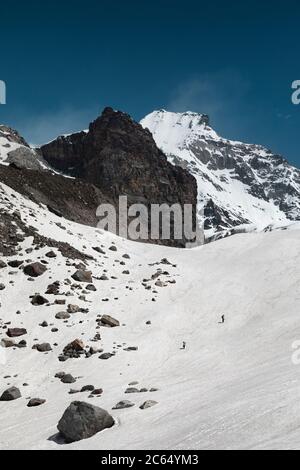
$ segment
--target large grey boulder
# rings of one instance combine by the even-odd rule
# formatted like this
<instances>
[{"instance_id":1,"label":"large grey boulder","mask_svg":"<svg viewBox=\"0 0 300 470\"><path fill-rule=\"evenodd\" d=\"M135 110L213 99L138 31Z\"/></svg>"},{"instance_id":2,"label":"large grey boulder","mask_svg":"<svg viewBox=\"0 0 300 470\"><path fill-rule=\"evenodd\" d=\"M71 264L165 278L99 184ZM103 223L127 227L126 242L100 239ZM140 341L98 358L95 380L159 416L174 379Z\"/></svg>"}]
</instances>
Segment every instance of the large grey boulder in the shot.
<instances>
[{"instance_id":1,"label":"large grey boulder","mask_svg":"<svg viewBox=\"0 0 300 470\"><path fill-rule=\"evenodd\" d=\"M7 157L6 162L14 166L19 169L26 169L38 171L38 170L42 170L50 166L45 162L43 158L37 154L34 150L28 147L23 146L9 152Z\"/></svg>"},{"instance_id":2,"label":"large grey boulder","mask_svg":"<svg viewBox=\"0 0 300 470\"><path fill-rule=\"evenodd\" d=\"M100 408L84 402L73 401L65 411L57 426L59 431L67 443L74 442L89 438L101 431L107 428L111 428L114 424L114 420L108 412Z\"/></svg>"},{"instance_id":3,"label":"large grey boulder","mask_svg":"<svg viewBox=\"0 0 300 470\"><path fill-rule=\"evenodd\" d=\"M12 401L17 399L21 397L21 394L19 389L15 387L12 387L4 391L0 398L0 401Z\"/></svg>"}]
</instances>

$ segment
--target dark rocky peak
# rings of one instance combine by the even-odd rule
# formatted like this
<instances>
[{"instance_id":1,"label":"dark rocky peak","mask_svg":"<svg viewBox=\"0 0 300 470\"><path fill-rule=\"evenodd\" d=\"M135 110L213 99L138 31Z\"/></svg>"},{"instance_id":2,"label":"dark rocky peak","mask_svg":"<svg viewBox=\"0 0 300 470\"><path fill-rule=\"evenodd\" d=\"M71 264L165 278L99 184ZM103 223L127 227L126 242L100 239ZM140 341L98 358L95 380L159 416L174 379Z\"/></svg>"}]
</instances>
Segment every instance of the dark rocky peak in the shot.
<instances>
[{"instance_id":1,"label":"dark rocky peak","mask_svg":"<svg viewBox=\"0 0 300 470\"><path fill-rule=\"evenodd\" d=\"M41 147L40 151L46 161L53 167L69 174L83 179L101 189L102 193L112 198L117 206L119 196L126 195L129 204L142 203L146 205L166 203L170 205L178 203L183 207L184 204L192 204L194 208L194 214L196 219L197 190L196 179L185 170L169 163L165 155L156 145L151 133L135 122L128 114L108 108L104 108L103 114L90 124L88 132L83 132L60 138L48 144Z\"/></svg>"}]
</instances>

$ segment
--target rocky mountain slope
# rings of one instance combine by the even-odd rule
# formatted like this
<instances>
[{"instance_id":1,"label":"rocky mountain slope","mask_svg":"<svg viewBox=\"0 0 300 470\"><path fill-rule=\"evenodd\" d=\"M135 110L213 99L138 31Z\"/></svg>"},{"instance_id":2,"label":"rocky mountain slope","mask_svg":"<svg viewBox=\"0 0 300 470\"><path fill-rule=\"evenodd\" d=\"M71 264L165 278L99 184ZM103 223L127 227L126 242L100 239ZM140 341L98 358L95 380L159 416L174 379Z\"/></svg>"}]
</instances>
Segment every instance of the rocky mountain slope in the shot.
<instances>
[{"instance_id":1,"label":"rocky mountain slope","mask_svg":"<svg viewBox=\"0 0 300 470\"><path fill-rule=\"evenodd\" d=\"M101 116L90 126L89 130L68 136L63 136L39 149L32 149L17 132L7 126L0 126L0 181L34 201L47 207L56 213L70 220L94 226L99 222L96 212L100 204L110 204L116 208L118 217L119 196L123 195L127 196L129 206L135 203L143 203L149 210L149 217L143 218L141 232L145 226L151 232L150 204L166 204L170 205L179 203L182 208L186 204L193 205L193 222L195 228L196 222L197 188L195 179L186 171L167 162L165 155L157 148L152 136L126 114L106 108ZM158 240L146 239L145 241L183 247L188 240L184 235L181 239L162 239ZM171 234L174 227L171 222ZM132 220L129 216L128 223Z\"/></svg>"},{"instance_id":2,"label":"rocky mountain slope","mask_svg":"<svg viewBox=\"0 0 300 470\"><path fill-rule=\"evenodd\" d=\"M0 449L7 449L228 449L299 448L299 367L292 363L293 344L299 337L299 297L296 289L300 282L300 230L280 230L269 233L243 234L190 250L134 243L111 234L61 218L0 182L0 206L1 210L0 263ZM74 401L96 406L108 411L113 419L113 426L86 439L69 444L58 434L57 425L70 403ZM220 323L221 314L225 315L225 324ZM5 232L8 220L12 231Z\"/></svg>"},{"instance_id":3,"label":"rocky mountain slope","mask_svg":"<svg viewBox=\"0 0 300 470\"><path fill-rule=\"evenodd\" d=\"M41 156L33 149L26 142L18 133L18 132L4 125L0 125L0 164L5 165L13 165L19 168L25 168L35 170L39 170L48 169L48 166Z\"/></svg>"},{"instance_id":4,"label":"rocky mountain slope","mask_svg":"<svg viewBox=\"0 0 300 470\"><path fill-rule=\"evenodd\" d=\"M270 225L277 224L284 224L290 221L300 220L300 170L291 166L280 156L261 146L232 141L222 138L210 127L208 116L191 112L181 113L174 113L161 110L150 114L141 121L142 126L150 130L158 146L168 157L169 161L186 169L197 179L198 189L198 206L199 214L204 220L206 236L208 240L240 231L256 229L260 230Z\"/></svg>"},{"instance_id":5,"label":"rocky mountain slope","mask_svg":"<svg viewBox=\"0 0 300 470\"><path fill-rule=\"evenodd\" d=\"M53 168L71 176L76 177L93 184L97 187L108 197L112 198L117 206L119 196L126 195L128 199L128 206L140 202L150 209L151 204L178 204L182 207L186 204L191 204L194 208L194 226L196 222L197 187L195 179L185 170L168 162L166 156L157 147L150 132L144 129L127 114L106 108L100 117L90 124L89 130L67 136L63 136L41 147L40 152L43 157ZM185 246L186 239L170 242L174 245ZM145 220L145 225L151 225L151 219Z\"/></svg>"}]
</instances>

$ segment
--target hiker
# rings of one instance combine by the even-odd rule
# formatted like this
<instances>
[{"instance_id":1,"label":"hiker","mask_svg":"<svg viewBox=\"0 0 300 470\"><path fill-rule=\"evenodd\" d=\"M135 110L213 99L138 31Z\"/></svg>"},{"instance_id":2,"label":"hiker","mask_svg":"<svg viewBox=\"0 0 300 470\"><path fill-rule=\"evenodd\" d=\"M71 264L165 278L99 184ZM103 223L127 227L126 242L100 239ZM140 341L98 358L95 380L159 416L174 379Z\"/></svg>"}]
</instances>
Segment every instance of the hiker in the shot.
<instances>
[{"instance_id":1,"label":"hiker","mask_svg":"<svg viewBox=\"0 0 300 470\"><path fill-rule=\"evenodd\" d=\"M224 324L225 322L225 315L222 315L221 318L221 323Z\"/></svg>"},{"instance_id":2,"label":"hiker","mask_svg":"<svg viewBox=\"0 0 300 470\"><path fill-rule=\"evenodd\" d=\"M186 349L186 343L187 342L183 341L183 344L181 349L184 350Z\"/></svg>"}]
</instances>

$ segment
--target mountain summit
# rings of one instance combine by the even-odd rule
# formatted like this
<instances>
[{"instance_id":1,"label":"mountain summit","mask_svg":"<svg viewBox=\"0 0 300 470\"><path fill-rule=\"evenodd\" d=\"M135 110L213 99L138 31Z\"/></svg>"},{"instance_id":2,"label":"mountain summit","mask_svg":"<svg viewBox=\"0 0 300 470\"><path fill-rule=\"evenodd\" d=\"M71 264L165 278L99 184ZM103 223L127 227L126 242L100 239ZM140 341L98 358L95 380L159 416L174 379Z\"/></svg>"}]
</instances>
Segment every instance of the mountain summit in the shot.
<instances>
[{"instance_id":1,"label":"mountain summit","mask_svg":"<svg viewBox=\"0 0 300 470\"><path fill-rule=\"evenodd\" d=\"M196 226L197 188L196 180L190 173L179 166L175 166L169 163L166 156L157 146L150 132L146 130L127 114L107 107L98 118L89 125L88 131L60 137L53 141L41 147L40 152L45 160L55 169L94 185L102 191L107 197L112 198L116 207L118 207L119 196L127 196L128 205L137 204L142 204L148 208L155 204L167 205L179 204L182 209L186 203L193 207L193 221ZM185 237L181 240L164 240L163 242L172 246L185 246L186 241ZM150 218L145 220L143 227L152 227ZM175 222L171 220L171 233ZM184 229L184 220L182 225Z\"/></svg>"},{"instance_id":2,"label":"mountain summit","mask_svg":"<svg viewBox=\"0 0 300 470\"><path fill-rule=\"evenodd\" d=\"M204 209L204 224L207 239L212 239L239 231L254 229L262 230L271 225L284 225L296 220L300 220L300 170L290 165L286 160L260 145L247 144L222 138L210 126L208 116L192 112L176 113L160 110L147 115L141 122L142 126L150 130L158 146L167 156L169 161L186 169L196 178L198 186L198 202L199 214Z\"/></svg>"}]
</instances>

